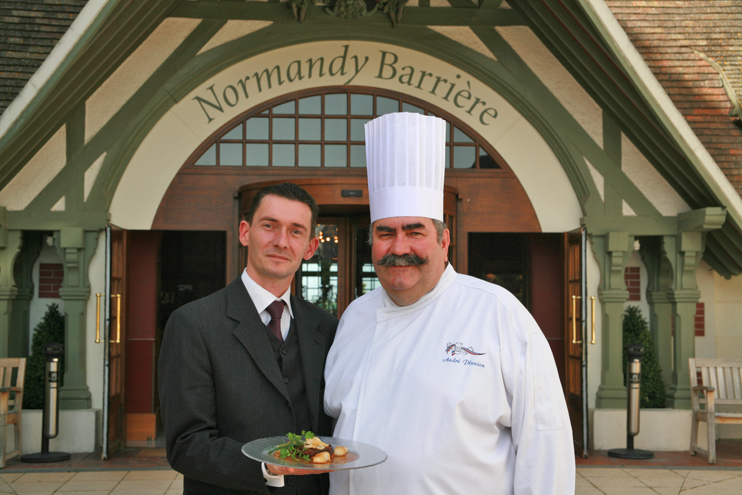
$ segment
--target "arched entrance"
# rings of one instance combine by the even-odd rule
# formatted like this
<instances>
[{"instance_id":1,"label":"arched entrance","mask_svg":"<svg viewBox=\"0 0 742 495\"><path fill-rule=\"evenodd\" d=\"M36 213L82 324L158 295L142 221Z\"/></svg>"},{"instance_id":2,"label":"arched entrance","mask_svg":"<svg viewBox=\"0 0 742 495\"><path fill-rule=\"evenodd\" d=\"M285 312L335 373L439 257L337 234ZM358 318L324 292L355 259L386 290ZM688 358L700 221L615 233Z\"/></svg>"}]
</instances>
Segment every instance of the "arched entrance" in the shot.
<instances>
[{"instance_id":1,"label":"arched entrance","mask_svg":"<svg viewBox=\"0 0 742 495\"><path fill-rule=\"evenodd\" d=\"M300 183L317 199L321 209L321 235L326 245L316 259L304 264L296 279L295 293L340 314L353 299L374 288L375 279L366 242L368 219L363 123L388 112L407 111L437 115L447 121L446 221L452 232L450 259L458 271L484 278L490 273L517 281L512 285L542 326L552 346L563 380L571 372L564 369L566 361L565 331L568 327L565 300L566 276L565 235L543 233L528 195L507 164L482 136L451 115L422 100L386 90L371 88L331 87L285 95L257 106L224 125L197 148L173 179L158 208L150 231L140 231L141 237L157 237L146 254L139 250L137 256L148 256L164 268L177 265L177 269L158 272L156 280L129 280L129 291L149 291L154 313L161 317L153 319L151 333L156 343L160 340L167 315L179 302L206 295L215 286L188 281L205 271L204 259L222 260L209 266L214 280L221 279L221 287L239 275L244 266L237 237L237 227L255 192L267 183L290 181ZM157 361L157 344L154 355L138 355L133 345L127 355L127 369L140 369L137 363L142 360ZM151 437L156 436L157 410L155 386L150 421ZM130 389L127 404L143 392Z\"/></svg>"}]
</instances>

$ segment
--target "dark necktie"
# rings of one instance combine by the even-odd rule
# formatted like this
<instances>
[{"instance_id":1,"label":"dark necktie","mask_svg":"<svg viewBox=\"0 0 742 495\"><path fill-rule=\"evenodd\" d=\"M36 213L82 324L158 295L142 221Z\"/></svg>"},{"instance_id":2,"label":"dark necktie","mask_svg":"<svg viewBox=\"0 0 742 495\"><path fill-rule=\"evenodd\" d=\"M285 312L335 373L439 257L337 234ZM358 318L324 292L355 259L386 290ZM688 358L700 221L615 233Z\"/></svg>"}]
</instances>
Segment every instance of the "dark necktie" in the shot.
<instances>
[{"instance_id":1,"label":"dark necktie","mask_svg":"<svg viewBox=\"0 0 742 495\"><path fill-rule=\"evenodd\" d=\"M268 329L281 341L283 341L283 338L281 330L281 319L283 312L284 304L285 304L283 300L276 300L267 307L267 310L271 317L271 319L267 325Z\"/></svg>"}]
</instances>

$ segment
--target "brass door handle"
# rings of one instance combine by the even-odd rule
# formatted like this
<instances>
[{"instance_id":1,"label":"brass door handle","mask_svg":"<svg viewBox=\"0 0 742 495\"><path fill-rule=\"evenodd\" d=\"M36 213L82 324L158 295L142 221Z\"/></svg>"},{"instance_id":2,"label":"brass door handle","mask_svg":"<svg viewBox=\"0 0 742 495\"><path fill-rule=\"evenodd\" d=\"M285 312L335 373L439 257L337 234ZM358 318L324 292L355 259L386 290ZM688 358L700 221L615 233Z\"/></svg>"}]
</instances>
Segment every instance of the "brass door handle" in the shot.
<instances>
[{"instance_id":1,"label":"brass door handle","mask_svg":"<svg viewBox=\"0 0 742 495\"><path fill-rule=\"evenodd\" d=\"M121 333L121 295L119 294L115 294L110 297L115 297L117 300L116 324L117 328L117 335L115 343L121 343L120 337Z\"/></svg>"},{"instance_id":2,"label":"brass door handle","mask_svg":"<svg viewBox=\"0 0 742 495\"><path fill-rule=\"evenodd\" d=\"M96 293L96 334L95 343L101 343L100 334L100 311L101 299L102 293Z\"/></svg>"},{"instance_id":3,"label":"brass door handle","mask_svg":"<svg viewBox=\"0 0 742 495\"><path fill-rule=\"evenodd\" d=\"M591 340L590 345L596 345L596 341L595 320L596 320L595 313L595 304L596 298L595 296L591 296L591 324L592 325L591 330Z\"/></svg>"},{"instance_id":4,"label":"brass door handle","mask_svg":"<svg viewBox=\"0 0 742 495\"><path fill-rule=\"evenodd\" d=\"M572 295L572 331L573 335L572 344L579 344L583 342L577 339L576 315L576 300L581 298L581 296Z\"/></svg>"}]
</instances>

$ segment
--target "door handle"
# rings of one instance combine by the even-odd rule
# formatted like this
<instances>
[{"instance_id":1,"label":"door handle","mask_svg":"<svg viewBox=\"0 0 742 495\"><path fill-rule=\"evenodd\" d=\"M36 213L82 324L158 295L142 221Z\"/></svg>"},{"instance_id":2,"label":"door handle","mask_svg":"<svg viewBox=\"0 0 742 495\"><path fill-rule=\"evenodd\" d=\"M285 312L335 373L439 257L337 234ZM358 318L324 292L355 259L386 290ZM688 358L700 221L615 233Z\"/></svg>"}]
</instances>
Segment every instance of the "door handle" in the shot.
<instances>
[{"instance_id":1,"label":"door handle","mask_svg":"<svg viewBox=\"0 0 742 495\"><path fill-rule=\"evenodd\" d=\"M96 334L95 343L101 343L100 334L100 311L101 299L102 293L96 293Z\"/></svg>"},{"instance_id":2,"label":"door handle","mask_svg":"<svg viewBox=\"0 0 742 495\"><path fill-rule=\"evenodd\" d=\"M574 344L578 344L582 343L582 340L577 340L576 316L576 300L581 298L581 296L572 295L572 332L573 336L572 343Z\"/></svg>"},{"instance_id":3,"label":"door handle","mask_svg":"<svg viewBox=\"0 0 742 495\"><path fill-rule=\"evenodd\" d=\"M116 331L117 331L115 343L120 343L121 327L121 294L115 294L110 297L115 297L117 301L116 320Z\"/></svg>"},{"instance_id":4,"label":"door handle","mask_svg":"<svg viewBox=\"0 0 742 495\"><path fill-rule=\"evenodd\" d=\"M590 345L596 345L596 341L595 320L596 320L595 313L595 305L596 299L595 295L590 297L591 301L591 340Z\"/></svg>"}]
</instances>

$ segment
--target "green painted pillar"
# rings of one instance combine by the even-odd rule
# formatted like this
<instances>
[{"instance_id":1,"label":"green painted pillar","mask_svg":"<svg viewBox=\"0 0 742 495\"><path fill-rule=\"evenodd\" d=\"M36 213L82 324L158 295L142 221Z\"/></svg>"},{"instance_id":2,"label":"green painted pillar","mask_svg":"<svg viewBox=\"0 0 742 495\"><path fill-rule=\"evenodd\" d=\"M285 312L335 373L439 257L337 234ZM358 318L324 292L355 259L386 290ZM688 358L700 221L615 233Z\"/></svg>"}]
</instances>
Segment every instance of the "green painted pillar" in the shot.
<instances>
[{"instance_id":1,"label":"green painted pillar","mask_svg":"<svg viewBox=\"0 0 742 495\"><path fill-rule=\"evenodd\" d=\"M8 230L5 218L6 211L3 207L0 211L0 357L11 357L10 348L10 337L14 332L12 322L12 314L13 302L17 295L18 289L15 284L14 269L16 259L20 252L22 244L22 231Z\"/></svg>"},{"instance_id":2,"label":"green painted pillar","mask_svg":"<svg viewBox=\"0 0 742 495\"><path fill-rule=\"evenodd\" d=\"M12 301L11 330L9 337L9 353L11 357L28 357L30 351L29 347L30 327L30 305L34 292L34 286L32 278L33 267L42 249L43 233L35 231L24 231L23 235L22 246L20 254L15 263L14 277L16 282L17 291L16 298Z\"/></svg>"},{"instance_id":3,"label":"green painted pillar","mask_svg":"<svg viewBox=\"0 0 742 495\"><path fill-rule=\"evenodd\" d=\"M87 409L91 407L91 394L86 381L86 315L87 303L90 296L90 286L88 276L89 264L97 246L98 232L87 232L80 228L65 228L55 234L55 243L65 270L64 281L60 290L60 296L64 300L66 329L65 336L64 385L60 391L60 409Z\"/></svg>"},{"instance_id":4,"label":"green painted pillar","mask_svg":"<svg viewBox=\"0 0 742 495\"><path fill-rule=\"evenodd\" d=\"M672 305L674 337L673 342L673 365L672 382L668 390L666 405L678 409L691 409L690 375L688 359L695 356L695 321L696 305L700 298L700 292L697 287L696 272L703 252L705 241L705 233L697 232L682 232L677 235L677 253L675 269L675 280L674 289L667 293Z\"/></svg>"},{"instance_id":5,"label":"green painted pillar","mask_svg":"<svg viewBox=\"0 0 742 495\"><path fill-rule=\"evenodd\" d=\"M625 232L611 232L603 236L591 236L591 244L601 271L601 280L598 294L602 309L601 317L602 329L601 353L602 359L601 382L596 397L596 408L626 408L626 391L623 375L623 324L624 304L628 299L628 292L625 286L624 269L633 250L634 237Z\"/></svg>"},{"instance_id":6,"label":"green painted pillar","mask_svg":"<svg viewBox=\"0 0 742 495\"><path fill-rule=\"evenodd\" d=\"M647 301L650 307L649 324L654 340L659 364L662 370L662 379L668 393L670 384L673 383L673 334L672 323L673 319L672 304L669 294L674 278L673 263L668 255L668 249L672 256L673 261L675 250L675 236L657 237L642 237L640 253L648 274Z\"/></svg>"}]
</instances>

